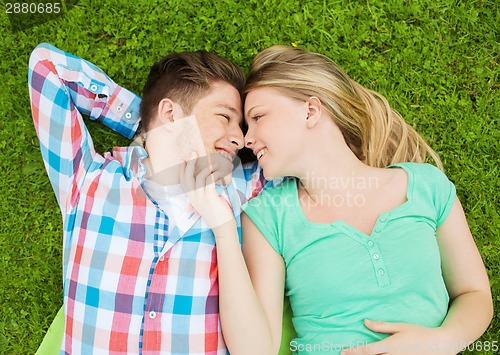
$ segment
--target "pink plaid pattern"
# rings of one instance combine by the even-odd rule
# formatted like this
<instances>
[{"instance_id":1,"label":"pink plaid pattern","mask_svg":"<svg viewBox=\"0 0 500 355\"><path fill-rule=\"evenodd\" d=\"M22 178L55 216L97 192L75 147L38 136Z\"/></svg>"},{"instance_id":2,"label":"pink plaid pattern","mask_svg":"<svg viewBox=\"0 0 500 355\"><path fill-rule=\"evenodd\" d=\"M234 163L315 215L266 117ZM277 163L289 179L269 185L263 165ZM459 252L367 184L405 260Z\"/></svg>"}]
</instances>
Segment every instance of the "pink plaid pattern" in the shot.
<instances>
[{"instance_id":1,"label":"pink plaid pattern","mask_svg":"<svg viewBox=\"0 0 500 355\"><path fill-rule=\"evenodd\" d=\"M81 114L85 114L131 139L139 124L140 97L114 83L104 72L92 64L47 44L41 44L32 53L29 65L29 87L33 119L40 143L40 150L63 217L63 263L65 327L61 354L226 354L227 350L222 337L218 312L217 266L214 236L199 217L194 220L189 230L169 236L168 223L170 217L142 189L144 167L139 160L147 155L142 147L118 147L103 155L96 153L92 141ZM240 230L241 205L263 188L262 173L255 164L244 167L240 165L234 170L232 183L218 192L231 204ZM175 218L189 218L183 215Z\"/></svg>"}]
</instances>

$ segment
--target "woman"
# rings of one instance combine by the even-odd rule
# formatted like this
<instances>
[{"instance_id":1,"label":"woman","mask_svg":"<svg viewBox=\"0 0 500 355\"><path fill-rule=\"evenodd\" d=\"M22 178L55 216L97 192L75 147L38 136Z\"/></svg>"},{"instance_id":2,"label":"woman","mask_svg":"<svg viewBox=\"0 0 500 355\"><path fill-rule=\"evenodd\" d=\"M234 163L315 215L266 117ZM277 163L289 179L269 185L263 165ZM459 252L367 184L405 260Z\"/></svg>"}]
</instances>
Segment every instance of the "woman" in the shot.
<instances>
[{"instance_id":1,"label":"woman","mask_svg":"<svg viewBox=\"0 0 500 355\"><path fill-rule=\"evenodd\" d=\"M383 97L353 81L333 62L322 55L291 47L275 46L262 51L255 59L248 77L244 117L249 127L244 141L257 157L267 179L289 176L280 186L263 192L244 207L243 225L243 253L239 247L235 224L228 208L218 197L209 181L217 175L216 168L204 170L193 179L194 161L187 162L182 182L193 203L216 234L219 273L221 322L226 342L232 354L277 354L280 345L283 293L289 296L294 315L293 321L298 337L289 344L295 353L392 354L455 354L483 334L492 317L492 301L487 274L470 232L454 186L439 169L424 163L428 154L441 167L440 159L418 134L391 108Z\"/></svg>"}]
</instances>

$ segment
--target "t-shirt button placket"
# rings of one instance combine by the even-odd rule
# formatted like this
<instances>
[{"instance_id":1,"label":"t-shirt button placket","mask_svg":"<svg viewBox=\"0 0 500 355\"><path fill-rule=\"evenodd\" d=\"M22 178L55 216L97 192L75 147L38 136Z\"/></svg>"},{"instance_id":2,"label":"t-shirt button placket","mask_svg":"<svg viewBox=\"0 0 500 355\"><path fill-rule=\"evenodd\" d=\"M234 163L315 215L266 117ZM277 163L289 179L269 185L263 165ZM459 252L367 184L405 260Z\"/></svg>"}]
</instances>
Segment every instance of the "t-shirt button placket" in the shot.
<instances>
[{"instance_id":1,"label":"t-shirt button placket","mask_svg":"<svg viewBox=\"0 0 500 355\"><path fill-rule=\"evenodd\" d=\"M374 274L377 282L380 287L386 287L390 285L390 283L383 258L376 239L370 239L366 241L365 246L370 256L374 271ZM383 228L377 228L373 232L378 232Z\"/></svg>"}]
</instances>

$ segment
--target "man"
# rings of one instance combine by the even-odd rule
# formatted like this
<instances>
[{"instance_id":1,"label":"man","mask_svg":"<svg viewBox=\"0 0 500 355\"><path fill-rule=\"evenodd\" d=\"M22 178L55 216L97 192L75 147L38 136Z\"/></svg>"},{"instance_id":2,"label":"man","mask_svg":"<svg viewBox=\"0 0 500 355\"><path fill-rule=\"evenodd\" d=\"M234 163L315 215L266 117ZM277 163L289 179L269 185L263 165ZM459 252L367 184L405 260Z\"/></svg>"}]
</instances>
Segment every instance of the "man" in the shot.
<instances>
[{"instance_id":1,"label":"man","mask_svg":"<svg viewBox=\"0 0 500 355\"><path fill-rule=\"evenodd\" d=\"M61 353L74 354L110 353L171 354L226 354L218 312L218 294L216 252L213 233L189 204L188 199L178 190L176 169L193 149L207 155L221 168L235 158L237 152L243 145L241 102L240 95L244 85L244 73L234 64L214 54L202 52L171 54L153 66L144 89L143 99L116 84L99 69L90 63L47 44L41 44L32 53L29 65L29 85L33 117L45 165L63 216L63 272L65 325ZM256 164L244 168L238 164L226 186L217 185L218 192L232 207L239 227L240 205L261 190L265 182ZM101 155L95 152L91 138L80 113L86 114L131 139L135 135L142 116L140 139L141 144L114 148L112 153ZM185 140L194 142L182 147Z\"/></svg>"}]
</instances>

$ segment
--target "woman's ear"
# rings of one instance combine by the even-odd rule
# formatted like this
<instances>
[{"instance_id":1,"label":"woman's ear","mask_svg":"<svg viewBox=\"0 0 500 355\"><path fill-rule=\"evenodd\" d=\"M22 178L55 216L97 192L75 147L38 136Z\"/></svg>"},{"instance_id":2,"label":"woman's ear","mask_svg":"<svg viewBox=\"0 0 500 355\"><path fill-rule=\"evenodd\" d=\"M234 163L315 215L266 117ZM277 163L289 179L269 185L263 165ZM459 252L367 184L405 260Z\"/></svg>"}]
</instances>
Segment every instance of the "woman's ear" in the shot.
<instances>
[{"instance_id":1,"label":"woman's ear","mask_svg":"<svg viewBox=\"0 0 500 355\"><path fill-rule=\"evenodd\" d=\"M319 121L322 111L322 106L321 102L318 97L312 96L306 101L307 109L307 113L308 115L306 119L307 121L307 128L314 128Z\"/></svg>"}]
</instances>

